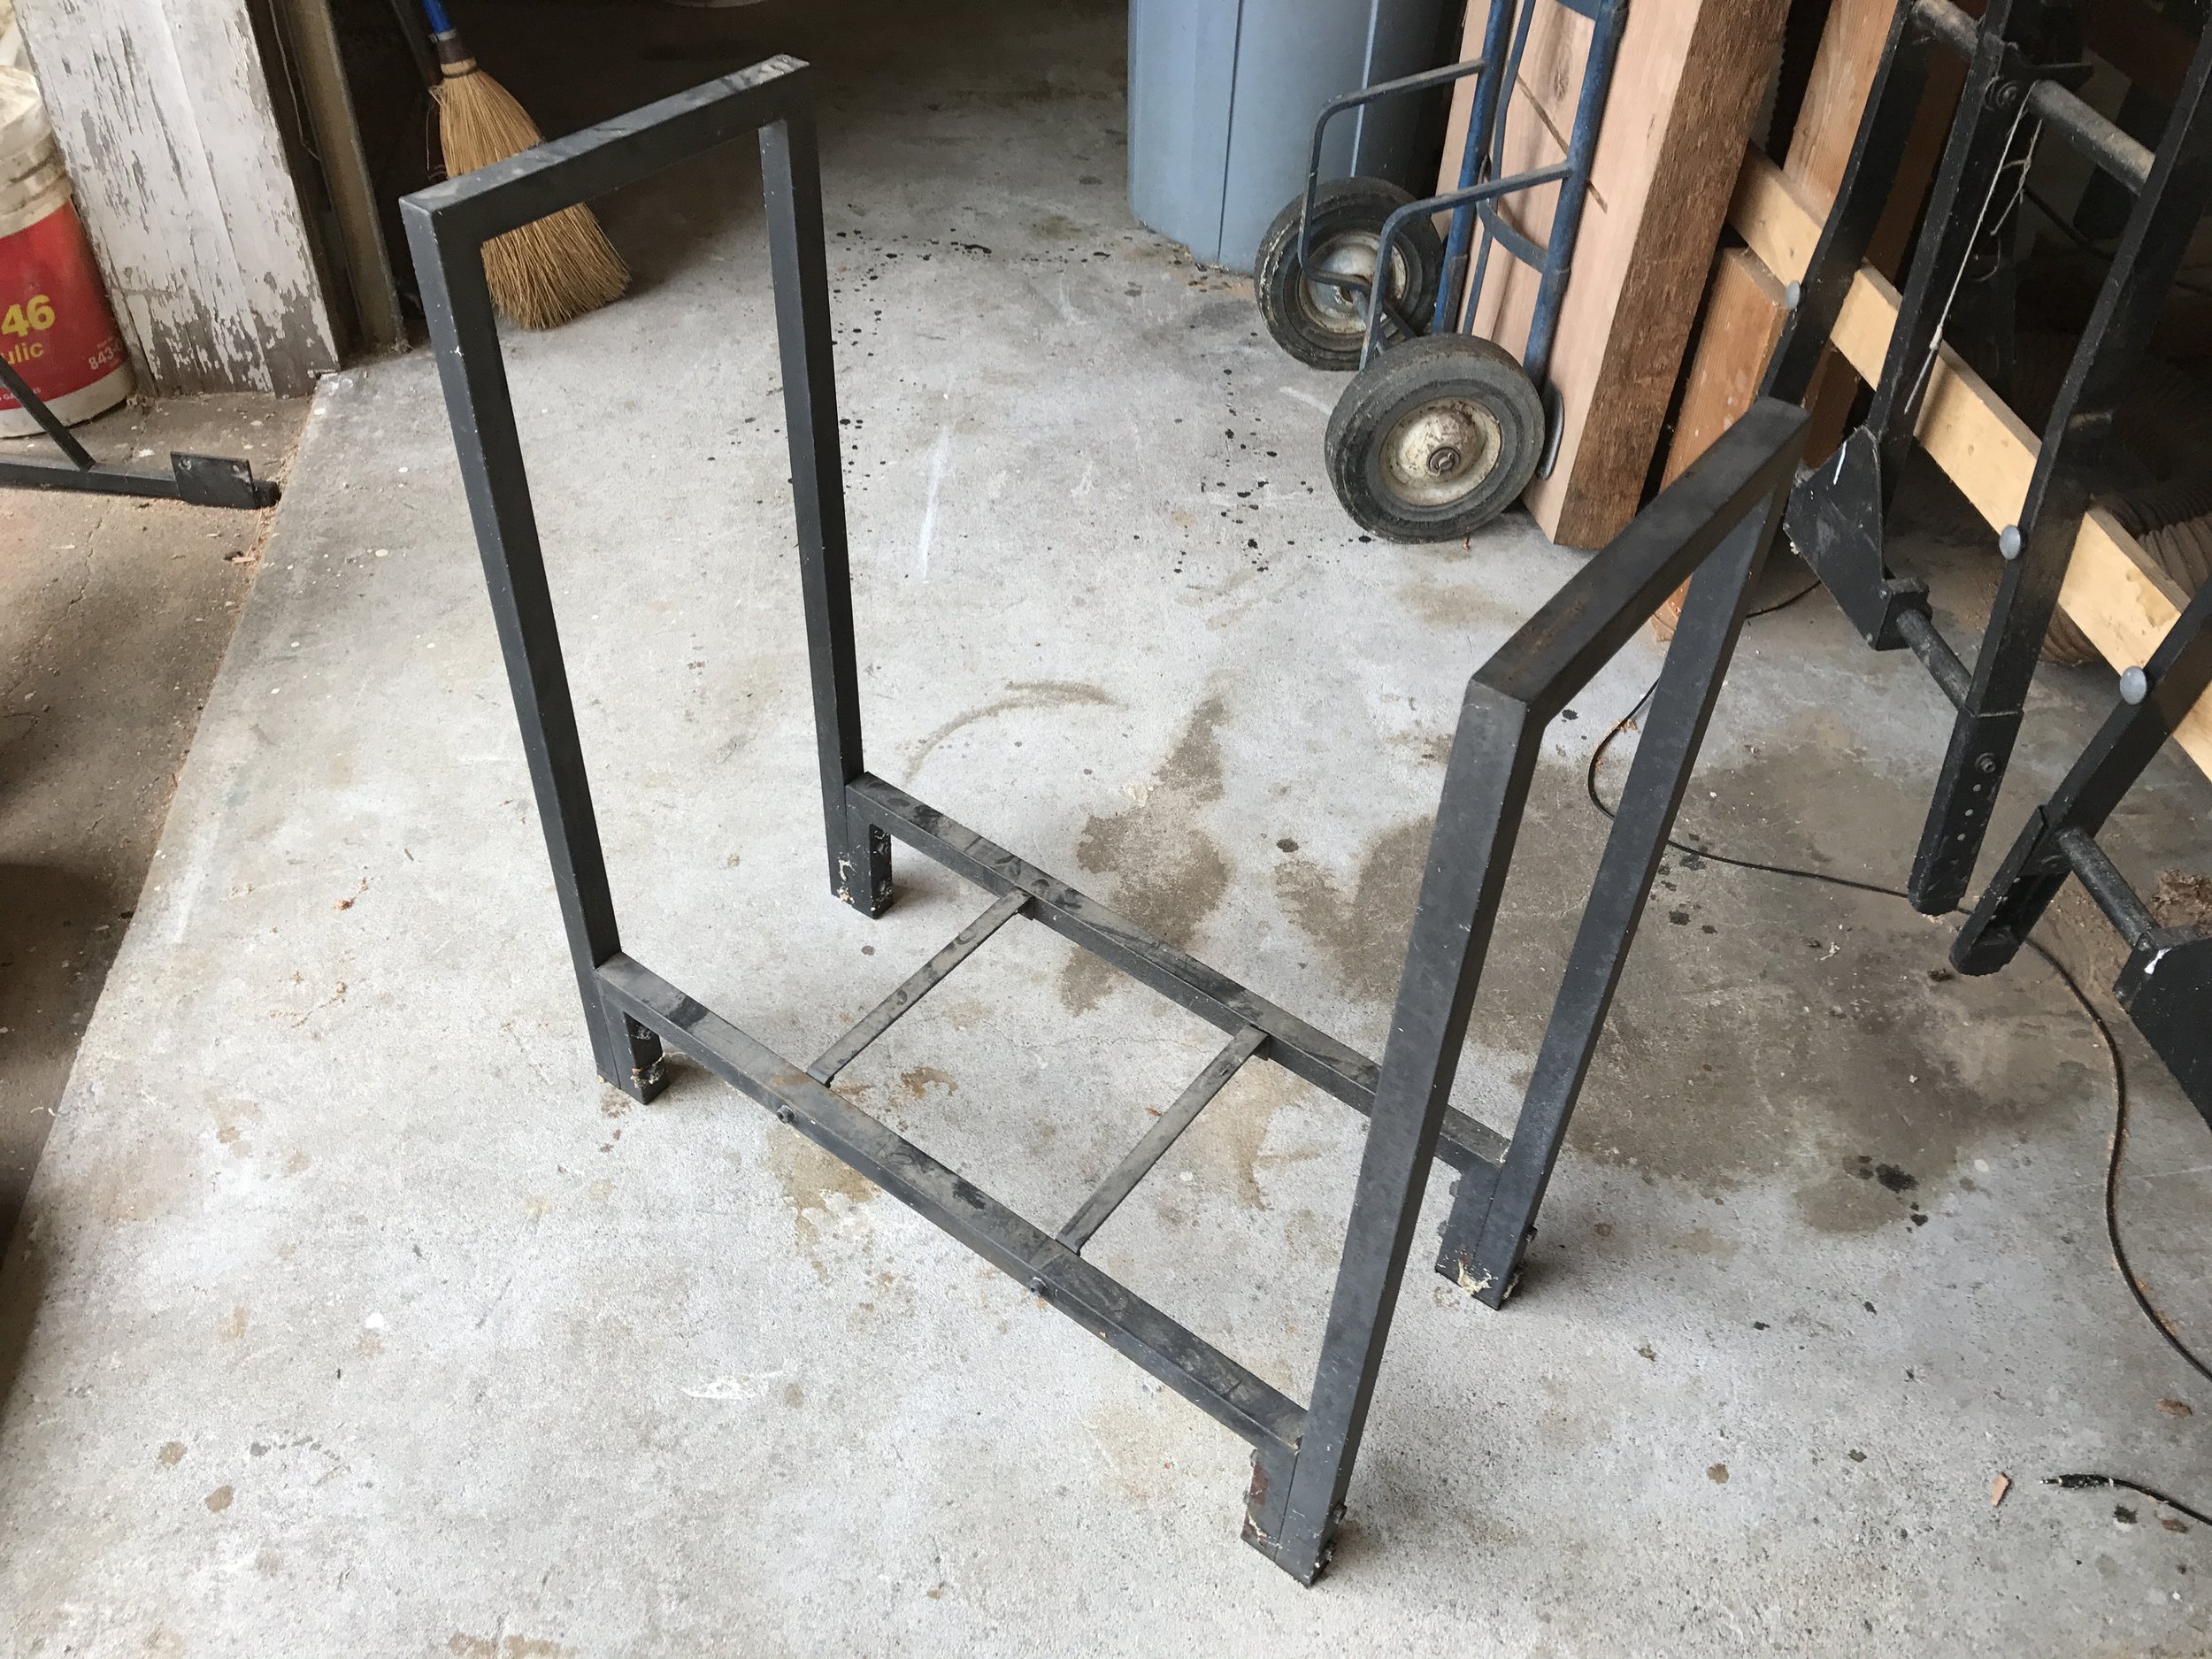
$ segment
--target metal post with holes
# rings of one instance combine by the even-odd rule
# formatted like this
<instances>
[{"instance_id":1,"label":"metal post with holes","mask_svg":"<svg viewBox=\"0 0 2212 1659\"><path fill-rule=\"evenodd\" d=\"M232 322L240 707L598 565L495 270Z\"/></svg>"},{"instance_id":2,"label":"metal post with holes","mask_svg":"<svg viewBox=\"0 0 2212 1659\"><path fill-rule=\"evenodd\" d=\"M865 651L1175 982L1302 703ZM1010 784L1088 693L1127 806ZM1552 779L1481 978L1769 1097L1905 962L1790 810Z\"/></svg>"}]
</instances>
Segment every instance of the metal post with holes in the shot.
<instances>
[{"instance_id":1,"label":"metal post with holes","mask_svg":"<svg viewBox=\"0 0 2212 1659\"><path fill-rule=\"evenodd\" d=\"M1510 1217L1517 1248L1531 1225L1548 1173L1743 614L1746 594L1775 533L1805 417L1779 402L1761 403L1578 574L1473 677L1462 713L1385 1060L1377 1064L864 768L811 108L811 71L781 57L406 198L403 210L598 1071L641 1100L659 1088L663 1044L686 1054L1096 1334L1255 1448L1245 1536L1302 1583L1326 1563L1433 1161L1459 1173L1457 1215ZM619 938L480 250L488 238L757 132L763 158L833 893L872 916L891 901L888 844L893 838L974 884L988 908L808 1066L780 1056L624 952ZM1160 1119L1056 1228L1025 1218L828 1087L836 1074L1017 918L1042 925L1219 1028L1225 1046ZM1277 1064L1371 1121L1310 1406L1298 1402L1084 1259L1084 1248L1233 1076L1248 1064ZM1683 580L1693 594L1596 886L1555 1025L1575 1063L1546 1073L1511 1141L1449 1107L1448 1096L1545 726Z\"/></svg>"}]
</instances>

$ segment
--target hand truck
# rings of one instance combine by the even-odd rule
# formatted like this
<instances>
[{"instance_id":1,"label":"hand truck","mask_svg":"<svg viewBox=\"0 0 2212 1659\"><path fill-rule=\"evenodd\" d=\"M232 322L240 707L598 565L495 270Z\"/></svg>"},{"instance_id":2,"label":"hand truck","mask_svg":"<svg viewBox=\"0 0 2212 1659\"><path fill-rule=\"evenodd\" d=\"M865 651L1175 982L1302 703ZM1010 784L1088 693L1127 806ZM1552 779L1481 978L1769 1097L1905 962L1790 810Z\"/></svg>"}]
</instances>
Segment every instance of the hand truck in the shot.
<instances>
[{"instance_id":1,"label":"hand truck","mask_svg":"<svg viewBox=\"0 0 2212 1659\"><path fill-rule=\"evenodd\" d=\"M1329 478L1347 512L1364 528L1394 541L1458 540L1502 513L1556 457L1563 411L1547 375L1606 99L1626 18L1628 0L1551 0L1594 25L1563 160L1501 178L1497 171L1517 78L1540 0L1491 0L1481 58L1371 86L1329 101L1315 121L1304 189L1273 221L1262 242L1254 274L1258 306L1272 336L1292 356L1316 368L1357 370L1330 418L1324 445ZM1377 177L1320 181L1322 147L1329 123L1345 111L1386 97L1427 91L1476 76L1457 189L1420 199ZM1532 316L1521 358L1471 330L1494 247L1540 273ZM1502 217L1503 199L1554 183L1559 190L1548 242L1540 246ZM1449 241L1438 237L1432 216L1450 211Z\"/></svg>"}]
</instances>

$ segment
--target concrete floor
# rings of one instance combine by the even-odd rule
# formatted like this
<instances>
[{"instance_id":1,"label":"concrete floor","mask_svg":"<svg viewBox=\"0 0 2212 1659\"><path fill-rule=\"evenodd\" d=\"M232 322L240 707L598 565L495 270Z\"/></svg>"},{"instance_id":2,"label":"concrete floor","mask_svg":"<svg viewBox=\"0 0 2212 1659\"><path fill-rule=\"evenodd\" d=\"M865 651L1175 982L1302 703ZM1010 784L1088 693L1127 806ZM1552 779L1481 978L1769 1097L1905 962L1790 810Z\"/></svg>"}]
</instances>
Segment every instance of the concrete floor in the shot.
<instances>
[{"instance_id":1,"label":"concrete floor","mask_svg":"<svg viewBox=\"0 0 2212 1659\"><path fill-rule=\"evenodd\" d=\"M1304 1592L1237 1542L1245 1448L1037 1301L695 1069L642 1109L594 1079L431 364L420 353L330 380L0 1279L0 1632L19 1654L380 1653L474 1655L833 1653L2204 1654L2211 1538L2150 1504L2039 1484L2087 1468L2212 1495L2211 1395L2157 1339L2113 1272L2099 1211L2113 1086L2093 1025L2040 963L1974 982L1940 972L1948 932L1889 899L1693 860L1671 859L1554 1187L1524 1294L1495 1314L1424 1271L1409 1282L1333 1574ZM1317 450L1334 380L1292 366L1257 332L1248 295L1132 225L1123 202L1118 8L971 8L922 31L902 12L634 13L640 80L690 79L791 41L830 63L824 134L871 764L1371 1053L1379 1048L1451 716L1467 673L1579 562L1513 518L1462 550L1365 542L1330 499ZM509 351L628 950L791 1056L813 1053L985 904L953 877L903 856L895 910L871 925L825 893L761 216L749 157L618 200L606 217L642 276L633 299ZM842 1079L849 1094L1032 1216L1056 1222L1213 1049L1213 1033L1025 926L1003 933ZM1356 1118L1261 1065L1224 1094L1093 1247L1102 1265L1302 1398L1360 1142ZM1750 627L1684 825L1736 855L1899 880L1939 751L1939 698L1912 663L1867 654L1818 595ZM1640 639L1556 726L1458 1093L1470 1110L1509 1118L1603 826L1581 793L1590 748L1648 683L1660 650ZM2212 1346L2205 1125L2123 1026L2135 1117L2122 1210L2139 1265L2177 1326ZM2203 862L2206 780L2167 757L2109 837L2134 874ZM2055 777L2109 694L2094 676L2051 674L2039 694L2005 826ZM1939 555L1961 526L1940 503L1923 527L1947 606L1971 611L1977 577ZM548 70L600 9L530 8Z\"/></svg>"},{"instance_id":2,"label":"concrete floor","mask_svg":"<svg viewBox=\"0 0 2212 1659\"><path fill-rule=\"evenodd\" d=\"M0 1239L12 1232L80 1041L138 898L185 755L273 516L87 495L0 490ZM95 455L154 469L174 449L243 456L263 477L279 477L306 412L305 402L238 395L127 405L77 429ZM0 443L0 452L52 455L43 438Z\"/></svg>"}]
</instances>

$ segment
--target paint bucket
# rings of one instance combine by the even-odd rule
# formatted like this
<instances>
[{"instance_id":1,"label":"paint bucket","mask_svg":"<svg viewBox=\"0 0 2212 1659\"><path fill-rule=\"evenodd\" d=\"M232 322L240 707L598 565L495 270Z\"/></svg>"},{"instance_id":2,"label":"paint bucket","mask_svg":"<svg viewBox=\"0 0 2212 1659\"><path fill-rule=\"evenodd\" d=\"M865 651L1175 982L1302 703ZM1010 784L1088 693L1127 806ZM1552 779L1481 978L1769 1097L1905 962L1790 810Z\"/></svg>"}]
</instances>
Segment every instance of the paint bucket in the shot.
<instances>
[{"instance_id":1,"label":"paint bucket","mask_svg":"<svg viewBox=\"0 0 2212 1659\"><path fill-rule=\"evenodd\" d=\"M133 390L133 375L92 252L71 198L70 184L35 84L27 68L0 66L0 353L59 419L73 425L120 403ZM12 396L0 390L0 435L23 435L41 429Z\"/></svg>"}]
</instances>

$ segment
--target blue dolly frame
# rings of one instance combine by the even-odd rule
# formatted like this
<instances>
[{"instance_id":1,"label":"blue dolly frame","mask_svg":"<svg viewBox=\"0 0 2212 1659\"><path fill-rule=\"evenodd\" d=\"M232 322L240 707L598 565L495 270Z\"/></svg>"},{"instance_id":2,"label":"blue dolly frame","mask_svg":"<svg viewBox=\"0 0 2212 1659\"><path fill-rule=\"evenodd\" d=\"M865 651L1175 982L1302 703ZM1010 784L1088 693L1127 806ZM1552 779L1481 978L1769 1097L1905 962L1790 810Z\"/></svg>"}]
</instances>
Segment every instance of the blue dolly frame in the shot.
<instances>
[{"instance_id":1,"label":"blue dolly frame","mask_svg":"<svg viewBox=\"0 0 2212 1659\"><path fill-rule=\"evenodd\" d=\"M1447 211L1452 215L1440 281L1428 318L1408 317L1392 303L1391 284L1334 271L1310 279L1364 300L1364 326L1357 361L1363 380L1395 335L1402 342L1471 330L1473 305L1495 248L1540 272L1539 288L1517 370L1532 390L1542 430L1517 463L1506 456L1507 472L1520 472L1511 487L1477 491L1468 511L1430 516L1427 523L1411 524L1347 490L1342 471L1356 475L1359 456L1338 457L1340 442L1359 441L1348 415L1367 388L1356 380L1331 425L1331 472L1349 511L1369 528L1397 540L1455 539L1509 505L1533 474L1551 471L1561 433L1561 405L1547 379L1603 113L1625 26L1629 0L1491 0L1480 58L1363 88L1327 102L1315 121L1295 245L1300 273L1313 271L1313 219L1326 130L1337 116L1382 98L1431 91L1471 76L1477 79L1456 189L1398 204L1379 225L1372 270L1388 273L1416 223ZM1501 177L1497 171L1514 92L1539 6L1554 4L1592 21L1593 34L1563 161ZM1548 240L1542 245L1508 222L1501 208L1505 198L1555 183L1561 188Z\"/></svg>"}]
</instances>

